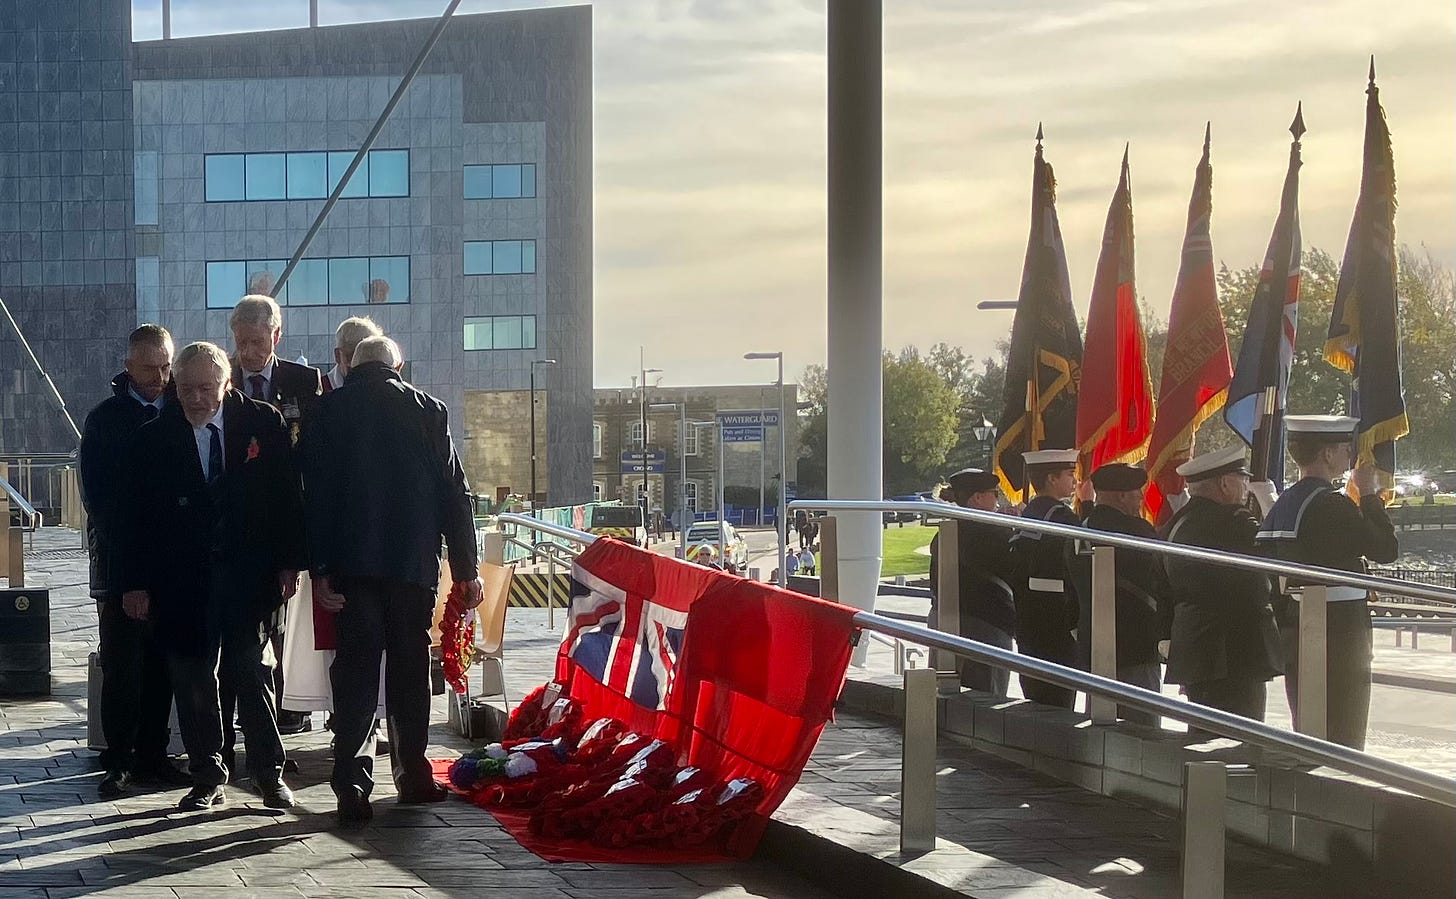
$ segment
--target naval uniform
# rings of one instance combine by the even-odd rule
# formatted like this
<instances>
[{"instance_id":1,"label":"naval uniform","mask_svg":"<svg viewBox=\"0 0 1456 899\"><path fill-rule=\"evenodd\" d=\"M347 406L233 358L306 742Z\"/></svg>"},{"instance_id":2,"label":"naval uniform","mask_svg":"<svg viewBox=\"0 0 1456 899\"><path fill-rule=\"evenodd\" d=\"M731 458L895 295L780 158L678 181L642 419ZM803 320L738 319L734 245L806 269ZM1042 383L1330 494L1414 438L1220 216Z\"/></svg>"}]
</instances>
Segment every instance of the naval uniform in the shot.
<instances>
[{"instance_id":1,"label":"naval uniform","mask_svg":"<svg viewBox=\"0 0 1456 899\"><path fill-rule=\"evenodd\" d=\"M1271 582L1264 573L1168 556L1163 560L1173 606L1166 680L1183 685L1191 701L1259 721L1264 720L1267 682L1282 671L1278 632L1271 603ZM1241 554L1254 554L1258 522L1244 506L1220 504L1208 498L1193 496L1167 524L1166 538L1171 543Z\"/></svg>"},{"instance_id":2,"label":"naval uniform","mask_svg":"<svg viewBox=\"0 0 1456 899\"><path fill-rule=\"evenodd\" d=\"M1007 530L980 522L960 521L957 526L958 548L959 623L961 636L1011 651L1016 618L1014 595L1011 583L1014 579ZM1009 671L961 658L959 662L961 684L970 689L1005 697L1009 684ZM937 589L939 560L937 535L931 542L930 582L932 591ZM929 622L936 627L938 598L933 595Z\"/></svg>"},{"instance_id":3,"label":"naval uniform","mask_svg":"<svg viewBox=\"0 0 1456 899\"><path fill-rule=\"evenodd\" d=\"M1072 631L1078 620L1078 605L1066 585L1068 574L1065 561L1066 538L1018 530L1013 533L1010 544L1015 566L1016 642L1021 653L1067 666L1075 664L1076 651ZM1037 494L1026 507L1021 517L1074 526L1081 524L1067 503ZM1043 681L1021 676L1024 697L1044 704L1072 709L1075 703L1075 691Z\"/></svg>"},{"instance_id":4,"label":"naval uniform","mask_svg":"<svg viewBox=\"0 0 1456 899\"><path fill-rule=\"evenodd\" d=\"M1358 505L1324 478L1306 477L1282 494L1271 509L1257 537L1262 552L1274 559L1364 574L1367 559L1381 563L1394 562L1399 551L1394 527L1379 495L1363 497ZM1372 645L1367 591L1351 587L1329 586L1327 596L1327 740L1358 749L1364 748L1369 709ZM1298 608L1293 603L1280 620L1284 649L1286 695L1298 721Z\"/></svg>"}]
</instances>

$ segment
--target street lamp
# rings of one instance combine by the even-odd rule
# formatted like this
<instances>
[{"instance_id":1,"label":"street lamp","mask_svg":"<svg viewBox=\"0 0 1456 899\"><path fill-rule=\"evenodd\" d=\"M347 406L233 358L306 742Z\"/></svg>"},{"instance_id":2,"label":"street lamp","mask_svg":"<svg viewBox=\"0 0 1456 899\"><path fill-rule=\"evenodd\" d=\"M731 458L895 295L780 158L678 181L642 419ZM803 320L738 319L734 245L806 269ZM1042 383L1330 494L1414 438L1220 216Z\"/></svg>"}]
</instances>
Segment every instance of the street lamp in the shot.
<instances>
[{"instance_id":1,"label":"street lamp","mask_svg":"<svg viewBox=\"0 0 1456 899\"><path fill-rule=\"evenodd\" d=\"M645 363L645 347L639 347L640 375L639 388L641 436L642 474L642 497L639 503L642 513L644 532L647 528L650 497L648 471L649 467L648 454L648 429L646 391L646 378L649 373L662 373L662 368L646 368Z\"/></svg>"},{"instance_id":2,"label":"street lamp","mask_svg":"<svg viewBox=\"0 0 1456 899\"><path fill-rule=\"evenodd\" d=\"M787 479L786 458L786 442L787 420L783 371L784 359L782 352L749 352L743 357L747 360L777 359L777 385L779 392L780 480L779 487L778 508L776 516L775 529L779 532L778 541L778 585L783 588L786 584L786 547L787 533L786 510ZM760 426L762 427L762 410L760 410Z\"/></svg>"},{"instance_id":3,"label":"street lamp","mask_svg":"<svg viewBox=\"0 0 1456 899\"><path fill-rule=\"evenodd\" d=\"M536 397L536 366L541 365L555 366L557 362L553 359L537 359L530 362L530 472L531 502L532 514L537 516L537 450Z\"/></svg>"},{"instance_id":4,"label":"street lamp","mask_svg":"<svg viewBox=\"0 0 1456 899\"><path fill-rule=\"evenodd\" d=\"M678 441L678 452L680 464L680 479L675 512L678 520L680 557L687 560L686 531L687 531L686 506L687 466L685 451L686 443L686 431L688 424L686 417L687 404L685 395L683 402L673 403L654 403L650 405L651 411L670 411L677 410L679 414Z\"/></svg>"},{"instance_id":5,"label":"street lamp","mask_svg":"<svg viewBox=\"0 0 1456 899\"><path fill-rule=\"evenodd\" d=\"M991 462L991 450L990 443L996 435L996 427L983 416L982 423L972 429L977 441L982 444L985 452L985 461L983 470L990 471L992 467Z\"/></svg>"}]
</instances>

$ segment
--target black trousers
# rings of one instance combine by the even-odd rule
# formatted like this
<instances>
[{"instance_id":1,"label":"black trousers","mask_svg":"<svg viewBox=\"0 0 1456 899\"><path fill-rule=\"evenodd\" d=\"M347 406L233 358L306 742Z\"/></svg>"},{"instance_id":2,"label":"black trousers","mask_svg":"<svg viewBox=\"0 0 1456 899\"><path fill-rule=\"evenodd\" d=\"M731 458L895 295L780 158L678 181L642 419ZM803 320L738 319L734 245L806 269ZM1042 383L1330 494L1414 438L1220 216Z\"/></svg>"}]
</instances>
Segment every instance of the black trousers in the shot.
<instances>
[{"instance_id":1,"label":"black trousers","mask_svg":"<svg viewBox=\"0 0 1456 899\"><path fill-rule=\"evenodd\" d=\"M107 746L99 758L105 770L132 770L138 765L165 763L170 739L169 721L172 702L172 687L166 655L156 640L150 623L133 619L125 614L118 596L98 602L100 641L100 662L103 672L101 699L101 722Z\"/></svg>"},{"instance_id":2,"label":"black trousers","mask_svg":"<svg viewBox=\"0 0 1456 899\"><path fill-rule=\"evenodd\" d=\"M966 688L999 696L1007 696L1010 672L1006 669L998 668L961 658L959 662L960 683ZM965 616L963 611L960 623L962 636L1009 651L1013 650L1013 639L1010 633L979 618Z\"/></svg>"},{"instance_id":3,"label":"black trousers","mask_svg":"<svg viewBox=\"0 0 1456 899\"><path fill-rule=\"evenodd\" d=\"M1184 685L1189 701L1221 710L1257 721L1264 721L1267 701L1267 684L1263 679L1232 677ZM1190 738L1205 740L1213 738L1217 735L1190 726L1189 733Z\"/></svg>"},{"instance_id":4,"label":"black trousers","mask_svg":"<svg viewBox=\"0 0 1456 899\"><path fill-rule=\"evenodd\" d=\"M167 660L175 690L180 730L189 761L188 769L195 785L207 787L221 785L227 781L229 773L222 757L223 731L218 695L218 675L220 646L214 645L205 648L201 654L168 653Z\"/></svg>"},{"instance_id":5,"label":"black trousers","mask_svg":"<svg viewBox=\"0 0 1456 899\"><path fill-rule=\"evenodd\" d=\"M219 701L222 735L222 751L226 759L233 759L236 736L234 728L234 707L243 731L248 773L257 781L274 782L281 776L286 755L277 726L273 676L275 661L269 639L263 629L255 622L224 622L221 628L218 671L219 689L230 701Z\"/></svg>"},{"instance_id":6,"label":"black trousers","mask_svg":"<svg viewBox=\"0 0 1456 899\"><path fill-rule=\"evenodd\" d=\"M1327 637L1326 654L1327 740L1363 751L1367 730L1371 689L1372 631L1368 604L1363 601L1336 601L1327 603L1326 619ZM1297 722L1299 660L1298 643L1298 612L1296 608L1291 624L1281 625L1281 636L1284 648L1286 697Z\"/></svg>"},{"instance_id":7,"label":"black trousers","mask_svg":"<svg viewBox=\"0 0 1456 899\"><path fill-rule=\"evenodd\" d=\"M345 596L345 604L336 617L337 649L330 671L334 700L333 727L336 743L331 785L337 796L355 790L368 798L374 785L375 712L378 702L381 653L385 653L385 692L393 762L392 778L398 789L421 789L431 783L431 771L426 755L430 709L430 632L434 602L434 589L391 579L358 577L342 579L334 586Z\"/></svg>"}]
</instances>

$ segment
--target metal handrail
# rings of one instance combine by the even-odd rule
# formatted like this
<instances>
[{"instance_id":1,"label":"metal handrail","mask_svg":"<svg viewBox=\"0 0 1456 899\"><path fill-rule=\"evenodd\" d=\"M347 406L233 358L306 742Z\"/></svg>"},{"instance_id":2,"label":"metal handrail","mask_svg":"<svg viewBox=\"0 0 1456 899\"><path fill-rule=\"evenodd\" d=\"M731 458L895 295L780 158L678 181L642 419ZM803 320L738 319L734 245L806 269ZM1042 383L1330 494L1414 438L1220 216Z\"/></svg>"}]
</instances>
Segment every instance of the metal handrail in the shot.
<instances>
[{"instance_id":1,"label":"metal handrail","mask_svg":"<svg viewBox=\"0 0 1456 899\"><path fill-rule=\"evenodd\" d=\"M18 507L23 517L29 520L29 530L34 531L43 526L43 515L31 505L21 493L4 478L0 478L0 488L8 497L10 502ZM0 522L0 530L8 526L8 522Z\"/></svg>"},{"instance_id":2,"label":"metal handrail","mask_svg":"<svg viewBox=\"0 0 1456 899\"><path fill-rule=\"evenodd\" d=\"M1302 762L1334 768L1456 808L1456 780L1401 764L1346 747L1211 708L1166 697L1160 693L990 645L869 612L857 612L851 620L865 630L943 650L965 658L1025 674L1093 695L1107 696L1122 704L1190 724L1212 733L1291 754ZM501 519L582 544L594 542L597 537L568 527L546 523L525 515L507 514ZM1152 541L1133 541L1158 548ZM1060 530L1075 531L1082 530L1057 525Z\"/></svg>"},{"instance_id":3,"label":"metal handrail","mask_svg":"<svg viewBox=\"0 0 1456 899\"><path fill-rule=\"evenodd\" d=\"M858 512L907 511L987 524L1006 529L1027 531L1081 540L1090 543L1172 556L1188 560L1240 568L1287 578L1423 598L1448 603L1456 602L1456 589L1426 585L1327 568L1140 538L1087 528L939 504L929 511L925 503L847 500L799 500L790 504L791 512L799 509L835 512L845 511Z\"/></svg>"}]
</instances>

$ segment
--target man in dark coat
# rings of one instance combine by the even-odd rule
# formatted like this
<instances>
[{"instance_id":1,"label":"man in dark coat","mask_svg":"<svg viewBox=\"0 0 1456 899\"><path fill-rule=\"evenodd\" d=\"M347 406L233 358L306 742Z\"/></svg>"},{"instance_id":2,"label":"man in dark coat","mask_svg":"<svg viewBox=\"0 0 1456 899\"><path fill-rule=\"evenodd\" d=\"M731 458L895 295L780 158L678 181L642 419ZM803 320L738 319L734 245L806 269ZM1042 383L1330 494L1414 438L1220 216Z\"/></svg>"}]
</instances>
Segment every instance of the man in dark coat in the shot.
<instances>
[{"instance_id":1,"label":"man in dark coat","mask_svg":"<svg viewBox=\"0 0 1456 899\"><path fill-rule=\"evenodd\" d=\"M1257 536L1262 552L1279 560L1364 574L1367 560L1389 564L1399 555L1398 540L1378 488L1375 467L1367 461L1353 471L1352 480L1361 498L1358 505L1331 483L1351 468L1357 419L1337 416L1290 416L1285 417L1290 454L1300 468L1300 479L1276 500ZM1327 740L1362 750L1365 744L1370 698L1372 646L1368 592L1357 588L1334 586L1327 587ZM1288 701L1298 723L1298 605L1293 603L1281 622Z\"/></svg>"},{"instance_id":2,"label":"man in dark coat","mask_svg":"<svg viewBox=\"0 0 1456 899\"><path fill-rule=\"evenodd\" d=\"M1267 575L1258 572L1166 556L1164 560L1173 606L1166 678L1169 682L1183 685L1190 701L1259 721L1264 720L1267 682L1282 672L1277 629L1271 604L1271 582ZM1190 497L1169 522L1165 533L1170 543L1248 555L1254 554L1258 521L1244 504L1249 494L1249 474L1242 445L1201 455L1179 466L1176 472L1187 480Z\"/></svg>"},{"instance_id":3,"label":"man in dark coat","mask_svg":"<svg viewBox=\"0 0 1456 899\"><path fill-rule=\"evenodd\" d=\"M1078 621L1077 601L1067 585L1066 538L1017 530L1009 541L1015 562L1016 640L1020 653L1069 666L1075 664L1076 651L1072 631ZM1081 524L1068 503L1076 491L1076 450L1043 450L1023 454L1027 468L1027 482L1036 493L1022 513L1022 518L1075 526ZM1024 676L1020 677L1024 697L1040 703L1073 709L1076 691Z\"/></svg>"},{"instance_id":4,"label":"man in dark coat","mask_svg":"<svg viewBox=\"0 0 1456 899\"><path fill-rule=\"evenodd\" d=\"M315 601L337 612L337 654L331 667L336 745L331 785L338 799L339 822L346 827L361 826L373 816L369 798L373 785L374 727L381 653L388 652L385 691L393 745L393 777L401 804L441 801L447 793L434 782L426 755L430 709L429 636L438 581L442 536L446 542L452 578L472 609L482 601L477 548L468 487L449 433L447 409L443 403L400 379L398 369L404 364L396 343L385 336L361 341L344 385L326 395L304 437L310 549Z\"/></svg>"},{"instance_id":5,"label":"man in dark coat","mask_svg":"<svg viewBox=\"0 0 1456 899\"><path fill-rule=\"evenodd\" d=\"M1014 592L1010 585L1014 578L1009 547L1010 530L978 522L960 521L957 525L959 635L1011 651L1015 624ZM964 508L988 512L996 512L1000 494L998 476L972 467L953 474L941 498ZM959 664L962 686L1004 697L1009 685L1009 671L962 659ZM931 542L930 582L933 595L929 624L938 628L939 599L933 593L937 590L940 559L939 534Z\"/></svg>"},{"instance_id":6,"label":"man in dark coat","mask_svg":"<svg viewBox=\"0 0 1456 899\"><path fill-rule=\"evenodd\" d=\"M229 320L236 354L232 369L233 386L252 399L268 403L280 412L288 426L292 445L297 446L303 424L310 415L323 391L320 372L314 368L278 358L275 351L283 333L281 310L272 298L264 295L247 295L236 304ZM279 709L276 716L280 734L294 734L308 730L311 726L308 714ZM230 753L235 742L231 712L233 705L231 694L224 687L223 704L226 751ZM280 660L283 656L283 634L286 623L281 612L270 626L273 651ZM275 670L275 699L284 696L283 669L281 663Z\"/></svg>"},{"instance_id":7,"label":"man in dark coat","mask_svg":"<svg viewBox=\"0 0 1456 899\"><path fill-rule=\"evenodd\" d=\"M172 691L165 658L148 624L125 616L115 585L118 549L123 533L117 499L125 478L126 448L140 426L156 417L168 401L165 394L169 382L173 352L172 336L160 325L146 323L129 335L124 371L112 381L113 394L87 414L78 457L83 502L87 511L87 541L90 560L90 591L98 606L102 678L100 717L107 745L99 760L106 772L98 790L103 797L121 796L132 780L170 784L186 779L167 758Z\"/></svg>"},{"instance_id":8,"label":"man in dark coat","mask_svg":"<svg viewBox=\"0 0 1456 899\"><path fill-rule=\"evenodd\" d=\"M1116 579L1115 614L1117 680L1157 692L1161 690L1161 667L1158 644L1163 638L1164 618L1167 608L1167 587L1161 560L1150 552L1117 548L1114 555ZM1151 540L1160 540L1157 530L1140 515L1147 478L1144 469L1119 462L1100 466L1090 475L1097 499L1082 523L1086 528ZM1079 573L1072 579L1076 586L1080 609L1078 632L1079 666L1090 671L1092 628L1091 555L1072 552L1068 561ZM1118 716L1134 722L1157 726L1160 716L1119 706Z\"/></svg>"},{"instance_id":9,"label":"man in dark coat","mask_svg":"<svg viewBox=\"0 0 1456 899\"><path fill-rule=\"evenodd\" d=\"M295 588L304 555L301 499L286 426L276 410L230 389L227 356L215 344L193 343L179 353L175 373L178 404L139 430L130 448L123 516L122 599L125 612L134 619L151 621L168 657L193 787L180 803L183 809L204 810L222 803L228 772L223 760L222 727L218 697L219 679L233 687L243 719L248 763L256 788L269 808L290 808L293 796L280 777L285 757L273 718L272 663L264 625Z\"/></svg>"}]
</instances>

